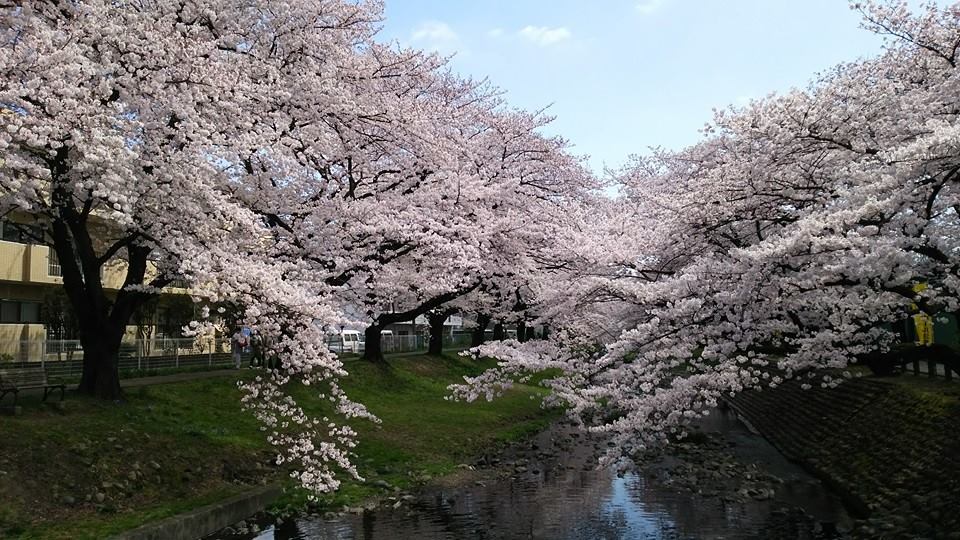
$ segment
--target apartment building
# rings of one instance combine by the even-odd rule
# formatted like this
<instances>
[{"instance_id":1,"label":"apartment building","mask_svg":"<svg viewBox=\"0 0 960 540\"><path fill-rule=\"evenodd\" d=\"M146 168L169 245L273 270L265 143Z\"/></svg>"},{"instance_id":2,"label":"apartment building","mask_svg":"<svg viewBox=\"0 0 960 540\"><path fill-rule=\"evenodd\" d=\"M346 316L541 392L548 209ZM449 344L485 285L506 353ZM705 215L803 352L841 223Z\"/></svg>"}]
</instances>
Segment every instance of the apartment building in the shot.
<instances>
[{"instance_id":1,"label":"apartment building","mask_svg":"<svg viewBox=\"0 0 960 540\"><path fill-rule=\"evenodd\" d=\"M30 345L48 340L76 339L75 331L62 322L69 318L64 311L69 309L62 292L61 269L55 252L47 246L38 244L37 239L42 237L38 227L26 217L13 215L0 219L0 358L26 360L32 349ZM122 262L103 267L102 275L104 286L109 291L118 291L125 278L126 268ZM182 305L186 297L187 289L171 287L161 297L153 319L163 318L164 306L174 303ZM130 325L127 333L135 338L138 326ZM160 328L172 326L160 324L158 319L152 323Z\"/></svg>"}]
</instances>

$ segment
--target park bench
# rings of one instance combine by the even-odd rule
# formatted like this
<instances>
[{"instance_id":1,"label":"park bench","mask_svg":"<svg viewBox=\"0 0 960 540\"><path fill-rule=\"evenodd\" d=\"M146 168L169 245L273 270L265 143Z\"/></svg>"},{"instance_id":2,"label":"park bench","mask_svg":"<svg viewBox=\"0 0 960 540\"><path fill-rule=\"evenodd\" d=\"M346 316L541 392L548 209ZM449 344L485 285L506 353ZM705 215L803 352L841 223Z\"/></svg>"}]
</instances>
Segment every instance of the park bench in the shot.
<instances>
[{"instance_id":1,"label":"park bench","mask_svg":"<svg viewBox=\"0 0 960 540\"><path fill-rule=\"evenodd\" d=\"M45 369L41 366L32 367L0 368L0 403L7 394L13 394L13 407L15 411L19 390L38 388L44 388L43 402L53 390L60 389L60 402L64 400L65 384L48 381Z\"/></svg>"}]
</instances>

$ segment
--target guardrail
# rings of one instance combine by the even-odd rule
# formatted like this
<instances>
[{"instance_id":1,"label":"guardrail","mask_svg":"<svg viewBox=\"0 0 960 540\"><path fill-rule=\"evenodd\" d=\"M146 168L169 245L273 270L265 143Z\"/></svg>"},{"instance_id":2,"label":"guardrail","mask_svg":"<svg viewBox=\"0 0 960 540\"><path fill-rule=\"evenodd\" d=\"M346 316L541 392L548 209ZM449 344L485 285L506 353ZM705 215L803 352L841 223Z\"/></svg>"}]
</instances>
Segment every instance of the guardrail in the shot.
<instances>
[{"instance_id":1,"label":"guardrail","mask_svg":"<svg viewBox=\"0 0 960 540\"><path fill-rule=\"evenodd\" d=\"M931 360L915 360L904 367L904 371L912 374L916 376L926 376L930 378L942 378L948 381L955 380L956 374L954 372L954 367L945 363Z\"/></svg>"}]
</instances>

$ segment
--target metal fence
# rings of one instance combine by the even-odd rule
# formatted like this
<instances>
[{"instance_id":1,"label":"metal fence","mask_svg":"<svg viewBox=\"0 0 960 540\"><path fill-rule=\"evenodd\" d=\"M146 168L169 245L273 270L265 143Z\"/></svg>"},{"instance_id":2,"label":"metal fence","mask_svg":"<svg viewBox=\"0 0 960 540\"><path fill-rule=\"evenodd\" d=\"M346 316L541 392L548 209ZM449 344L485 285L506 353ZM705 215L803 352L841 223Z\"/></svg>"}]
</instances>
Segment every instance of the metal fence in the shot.
<instances>
[{"instance_id":1,"label":"metal fence","mask_svg":"<svg viewBox=\"0 0 960 540\"><path fill-rule=\"evenodd\" d=\"M931 378L942 378L948 381L955 381L960 382L960 373L954 373L955 367L944 363L928 360L915 360L910 364L906 365L903 370L905 373L912 374L916 376L925 376Z\"/></svg>"},{"instance_id":2,"label":"metal fence","mask_svg":"<svg viewBox=\"0 0 960 540\"><path fill-rule=\"evenodd\" d=\"M381 336L381 349L385 354L398 353L408 353L426 351L429 345L429 336L420 334L414 335L399 335L385 334ZM332 335L327 338L327 346L333 351L341 355L360 355L365 351L366 345L364 341L352 340L350 335ZM470 334L464 333L444 334L443 343L445 348L457 349L469 347L471 339Z\"/></svg>"},{"instance_id":3,"label":"metal fence","mask_svg":"<svg viewBox=\"0 0 960 540\"><path fill-rule=\"evenodd\" d=\"M229 340L208 338L157 338L121 342L119 357L119 370L123 372L222 366L232 364ZM0 365L11 367L33 366L39 363L50 376L70 377L81 375L84 356L83 348L78 340L35 340L31 341L0 342Z\"/></svg>"},{"instance_id":4,"label":"metal fence","mask_svg":"<svg viewBox=\"0 0 960 540\"><path fill-rule=\"evenodd\" d=\"M191 369L221 367L233 365L230 339L196 338L157 338L125 341L121 344L119 358L119 372L137 372L172 369ZM0 366L13 367L34 366L39 363L51 377L79 377L82 371L84 352L79 340L33 340L29 341L0 341ZM384 354L427 351L429 338L423 335L381 335L381 343ZM346 339L338 334L328 337L327 346L342 357L358 356L365 351L364 341ZM444 334L444 347L454 349L468 347L470 342L470 334ZM243 363L248 362L251 351L249 346L244 350Z\"/></svg>"}]
</instances>

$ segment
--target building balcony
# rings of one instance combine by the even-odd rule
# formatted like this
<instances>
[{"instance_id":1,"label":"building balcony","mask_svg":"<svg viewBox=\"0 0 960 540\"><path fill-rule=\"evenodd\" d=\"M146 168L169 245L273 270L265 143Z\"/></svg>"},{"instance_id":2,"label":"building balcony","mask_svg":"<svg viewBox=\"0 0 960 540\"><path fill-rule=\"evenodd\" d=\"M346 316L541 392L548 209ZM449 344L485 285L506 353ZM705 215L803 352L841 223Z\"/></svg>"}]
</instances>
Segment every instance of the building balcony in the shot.
<instances>
[{"instance_id":1,"label":"building balcony","mask_svg":"<svg viewBox=\"0 0 960 540\"><path fill-rule=\"evenodd\" d=\"M62 284L62 278L58 275L50 275L51 266L49 258L49 248L45 246L4 241L0 241L0 280L5 281L40 284Z\"/></svg>"},{"instance_id":2,"label":"building balcony","mask_svg":"<svg viewBox=\"0 0 960 540\"><path fill-rule=\"evenodd\" d=\"M55 253L46 246L5 241L0 241L0 281L29 284L41 284L58 285L62 284L62 270ZM126 266L121 260L104 266L101 273L104 287L111 290L118 290L122 287L126 274ZM183 294L187 292L182 283L177 283L165 290L169 292ZM154 265L148 262L147 272L148 276L156 273Z\"/></svg>"}]
</instances>

